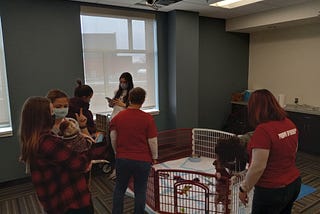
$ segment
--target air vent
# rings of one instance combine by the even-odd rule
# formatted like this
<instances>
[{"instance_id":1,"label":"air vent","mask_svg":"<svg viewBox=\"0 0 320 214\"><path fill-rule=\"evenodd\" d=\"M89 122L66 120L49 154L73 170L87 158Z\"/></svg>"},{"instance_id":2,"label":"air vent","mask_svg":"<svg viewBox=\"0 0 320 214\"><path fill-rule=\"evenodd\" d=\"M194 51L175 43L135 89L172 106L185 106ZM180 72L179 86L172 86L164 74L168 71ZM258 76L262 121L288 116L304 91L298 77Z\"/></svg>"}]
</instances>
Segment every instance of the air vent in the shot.
<instances>
[{"instance_id":1,"label":"air vent","mask_svg":"<svg viewBox=\"0 0 320 214\"><path fill-rule=\"evenodd\" d=\"M167 6L181 1L183 0L157 0L151 1L153 0L148 1L151 3L149 3L148 4L146 0L142 0L142 1L135 4L136 5L143 6L147 6L155 8L161 8L163 6ZM150 2L154 2L152 3Z\"/></svg>"},{"instance_id":2,"label":"air vent","mask_svg":"<svg viewBox=\"0 0 320 214\"><path fill-rule=\"evenodd\" d=\"M166 6L176 3L181 1L183 0L156 0L156 4Z\"/></svg>"}]
</instances>

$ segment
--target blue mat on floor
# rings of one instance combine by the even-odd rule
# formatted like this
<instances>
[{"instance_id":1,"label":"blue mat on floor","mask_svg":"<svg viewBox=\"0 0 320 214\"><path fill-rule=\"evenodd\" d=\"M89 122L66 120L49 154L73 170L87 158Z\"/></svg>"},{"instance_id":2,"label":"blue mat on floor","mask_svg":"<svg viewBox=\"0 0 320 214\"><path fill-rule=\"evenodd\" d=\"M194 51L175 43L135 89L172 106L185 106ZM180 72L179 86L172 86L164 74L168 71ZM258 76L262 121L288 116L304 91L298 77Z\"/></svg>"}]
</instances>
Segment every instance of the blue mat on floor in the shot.
<instances>
[{"instance_id":1,"label":"blue mat on floor","mask_svg":"<svg viewBox=\"0 0 320 214\"><path fill-rule=\"evenodd\" d=\"M309 194L313 193L313 192L317 190L311 186L303 184L301 184L301 187L300 192L296 200L298 200L302 198L303 197L304 197Z\"/></svg>"}]
</instances>

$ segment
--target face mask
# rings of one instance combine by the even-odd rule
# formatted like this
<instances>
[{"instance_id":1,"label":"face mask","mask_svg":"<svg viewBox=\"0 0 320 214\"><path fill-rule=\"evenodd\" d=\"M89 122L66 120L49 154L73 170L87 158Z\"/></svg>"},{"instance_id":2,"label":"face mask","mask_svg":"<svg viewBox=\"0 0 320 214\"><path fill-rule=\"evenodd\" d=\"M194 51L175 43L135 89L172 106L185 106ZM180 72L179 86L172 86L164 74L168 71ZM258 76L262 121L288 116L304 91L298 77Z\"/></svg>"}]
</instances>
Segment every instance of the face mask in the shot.
<instances>
[{"instance_id":1,"label":"face mask","mask_svg":"<svg viewBox=\"0 0 320 214\"><path fill-rule=\"evenodd\" d=\"M127 89L128 85L129 84L124 83L120 83L120 87L124 90Z\"/></svg>"},{"instance_id":2,"label":"face mask","mask_svg":"<svg viewBox=\"0 0 320 214\"><path fill-rule=\"evenodd\" d=\"M56 118L56 119L60 119L65 117L68 113L68 108L54 108L53 111Z\"/></svg>"}]
</instances>

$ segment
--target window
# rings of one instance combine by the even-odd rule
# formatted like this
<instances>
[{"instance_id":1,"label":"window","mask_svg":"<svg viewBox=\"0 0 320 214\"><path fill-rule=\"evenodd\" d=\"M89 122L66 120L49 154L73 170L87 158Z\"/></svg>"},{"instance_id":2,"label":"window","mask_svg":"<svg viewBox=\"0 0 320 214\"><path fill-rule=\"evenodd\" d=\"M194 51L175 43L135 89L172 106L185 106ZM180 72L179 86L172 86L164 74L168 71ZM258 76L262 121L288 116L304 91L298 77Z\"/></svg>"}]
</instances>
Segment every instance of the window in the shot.
<instances>
[{"instance_id":1,"label":"window","mask_svg":"<svg viewBox=\"0 0 320 214\"><path fill-rule=\"evenodd\" d=\"M144 88L147 93L147 97L142 109L149 112L158 112L157 63L156 30L156 23L153 15L137 13L130 13L130 16L119 11L104 9L101 13L101 7L99 12L92 12L92 7L82 7L81 22L85 78L85 82L93 88L94 92L90 107L94 113L98 113L111 112L112 110L108 105L105 96L113 97L115 92L118 88L120 75L124 72L129 72L133 77L134 87L138 86Z\"/></svg>"},{"instance_id":2,"label":"window","mask_svg":"<svg viewBox=\"0 0 320 214\"><path fill-rule=\"evenodd\" d=\"M10 112L9 103L8 90L7 86L6 69L5 62L4 49L2 32L1 17L0 18L0 110L0 136L8 136L12 135L12 130Z\"/></svg>"}]
</instances>

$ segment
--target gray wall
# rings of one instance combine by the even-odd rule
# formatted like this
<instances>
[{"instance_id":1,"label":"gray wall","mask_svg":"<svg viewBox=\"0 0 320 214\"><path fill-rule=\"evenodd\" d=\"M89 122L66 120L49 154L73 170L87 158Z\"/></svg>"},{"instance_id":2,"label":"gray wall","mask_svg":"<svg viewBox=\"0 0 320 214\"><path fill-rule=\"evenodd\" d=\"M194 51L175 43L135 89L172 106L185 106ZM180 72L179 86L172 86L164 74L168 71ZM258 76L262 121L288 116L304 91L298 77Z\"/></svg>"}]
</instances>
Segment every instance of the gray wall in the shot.
<instances>
[{"instance_id":1,"label":"gray wall","mask_svg":"<svg viewBox=\"0 0 320 214\"><path fill-rule=\"evenodd\" d=\"M187 128L198 127L198 97L199 61L199 17L197 13L180 11L174 11L169 13L169 24L170 28L169 33L169 65L169 90L170 94L169 99L170 111L173 122L177 128Z\"/></svg>"},{"instance_id":2,"label":"gray wall","mask_svg":"<svg viewBox=\"0 0 320 214\"><path fill-rule=\"evenodd\" d=\"M249 49L249 35L247 34L225 32L225 21L220 19L213 19L204 17L200 17L199 34L199 99L199 127L218 129L222 129L231 110L231 94L234 92L239 92L247 89L248 75Z\"/></svg>"},{"instance_id":3,"label":"gray wall","mask_svg":"<svg viewBox=\"0 0 320 214\"><path fill-rule=\"evenodd\" d=\"M83 69L80 27L79 10L79 5L71 2L55 1L23 1L10 0L6 1L1 1L0 6L3 30L4 43L7 71L8 85L14 136L6 138L0 138L0 169L1 173L0 178L0 182L25 176L24 171L24 165L18 162L19 152L18 132L20 111L25 99L30 96L38 95L42 96L46 95L47 91L52 88L61 88L71 95L77 78L83 78Z\"/></svg>"},{"instance_id":4,"label":"gray wall","mask_svg":"<svg viewBox=\"0 0 320 214\"><path fill-rule=\"evenodd\" d=\"M221 124L228 113L229 102L231 93L246 87L247 76L248 46L248 37L241 35L224 32L224 22L220 20L203 18L193 13L178 11L170 18L171 14L155 12L157 16L159 69L158 74L159 81L160 115L154 117L159 131L179 127L217 127ZM0 182L12 180L25 177L24 170L24 165L18 162L19 152L18 129L20 112L23 103L27 97L37 95L45 95L50 88L59 88L71 95L75 86L75 80L83 77L83 67L80 22L80 3L57 0L1 0L0 5L0 13L2 22L8 81L14 136L0 139ZM185 35L191 32L190 40ZM233 56L228 61L224 56ZM171 37L174 30L176 38ZM171 92L171 88L175 88L175 92ZM213 56L221 57L215 60ZM188 21L191 25L187 25Z\"/></svg>"}]
</instances>

